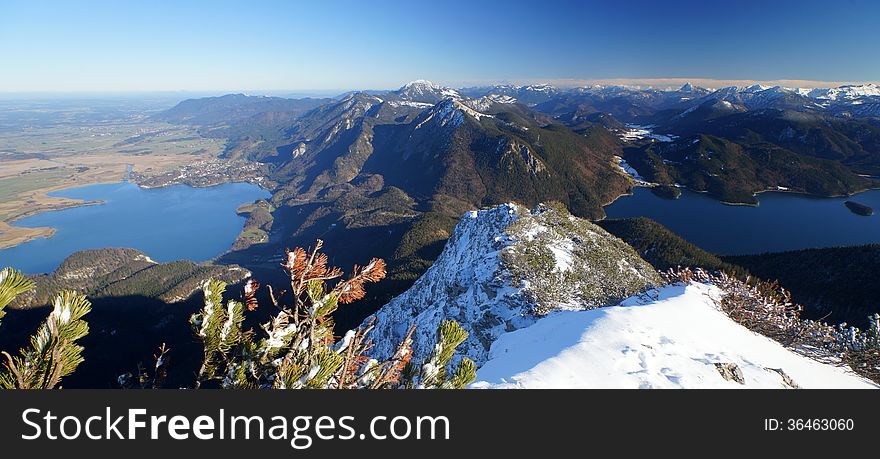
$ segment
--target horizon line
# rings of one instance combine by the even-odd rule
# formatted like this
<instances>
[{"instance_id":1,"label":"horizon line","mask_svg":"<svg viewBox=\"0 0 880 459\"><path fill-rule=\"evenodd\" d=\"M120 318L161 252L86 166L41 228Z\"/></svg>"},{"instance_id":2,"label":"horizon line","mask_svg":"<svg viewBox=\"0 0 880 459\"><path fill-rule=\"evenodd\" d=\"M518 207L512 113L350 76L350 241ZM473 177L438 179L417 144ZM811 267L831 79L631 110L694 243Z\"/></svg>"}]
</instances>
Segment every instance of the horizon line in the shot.
<instances>
[{"instance_id":1,"label":"horizon line","mask_svg":"<svg viewBox=\"0 0 880 459\"><path fill-rule=\"evenodd\" d=\"M616 77L612 78L527 78L455 80L426 80L457 89L486 86L511 84L516 85L536 85L545 84L561 88L572 88L596 85L611 86L617 85L635 87L641 89L663 89L679 87L687 83L707 89L716 89L733 86L748 86L756 84L794 88L831 88L850 85L880 84L880 80L862 80L836 81L797 79L727 79L683 77L631 78ZM337 95L354 91L387 91L399 89L410 81L406 81L397 86L345 88L285 88L279 89L229 88L171 89L40 89L0 90L0 95L68 95L159 94L202 93L254 93L259 96L263 93L309 93L324 94L333 93Z\"/></svg>"}]
</instances>

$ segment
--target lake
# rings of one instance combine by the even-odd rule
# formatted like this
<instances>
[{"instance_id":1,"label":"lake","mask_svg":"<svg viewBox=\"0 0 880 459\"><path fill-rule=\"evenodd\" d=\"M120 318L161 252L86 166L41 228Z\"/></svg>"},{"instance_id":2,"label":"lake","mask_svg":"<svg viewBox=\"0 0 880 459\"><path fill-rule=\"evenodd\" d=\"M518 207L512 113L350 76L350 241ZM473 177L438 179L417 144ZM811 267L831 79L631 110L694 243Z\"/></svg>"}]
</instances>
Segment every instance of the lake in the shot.
<instances>
[{"instance_id":1,"label":"lake","mask_svg":"<svg viewBox=\"0 0 880 459\"><path fill-rule=\"evenodd\" d=\"M682 189L682 196L676 200L660 198L644 187L637 187L632 196L623 196L605 208L608 218L645 216L661 223L687 240L711 252L724 255L752 254L809 248L880 243L880 216L860 216L853 213L843 204L848 199L870 206L880 212L880 190L867 191L848 198L819 198L784 192L767 192L758 195L760 203L758 207L725 205L703 193L698 193Z\"/></svg>"},{"instance_id":2,"label":"lake","mask_svg":"<svg viewBox=\"0 0 880 459\"><path fill-rule=\"evenodd\" d=\"M187 259L199 262L209 260L228 250L243 227L245 219L234 212L240 205L271 196L268 192L255 185L243 183L230 183L204 188L197 188L181 185L144 190L131 182L84 186L51 193L55 196L88 201L105 201L99 204L42 213L18 220L12 224L25 227L51 227L57 229L53 237L36 239L12 248L0 250L0 266L11 266L27 273L51 272L69 255L79 250L110 247L126 247L141 250L153 259L160 262Z\"/></svg>"}]
</instances>

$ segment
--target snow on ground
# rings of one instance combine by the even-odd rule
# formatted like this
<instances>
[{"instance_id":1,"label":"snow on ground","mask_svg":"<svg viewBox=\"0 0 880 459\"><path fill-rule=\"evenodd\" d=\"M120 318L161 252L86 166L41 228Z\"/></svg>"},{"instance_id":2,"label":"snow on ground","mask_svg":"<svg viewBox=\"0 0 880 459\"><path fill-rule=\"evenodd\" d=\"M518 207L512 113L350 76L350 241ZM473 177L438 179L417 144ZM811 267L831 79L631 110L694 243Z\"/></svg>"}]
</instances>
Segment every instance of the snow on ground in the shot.
<instances>
[{"instance_id":1,"label":"snow on ground","mask_svg":"<svg viewBox=\"0 0 880 459\"><path fill-rule=\"evenodd\" d=\"M145 254L140 254L135 257L135 261L144 261L148 263L154 264L158 264L158 263Z\"/></svg>"},{"instance_id":2,"label":"snow on ground","mask_svg":"<svg viewBox=\"0 0 880 459\"><path fill-rule=\"evenodd\" d=\"M651 292L655 298L633 297L616 306L584 311L562 311L553 313L522 329L503 334L492 344L488 360L478 371L473 388L786 388L784 375L801 388L878 388L875 384L856 375L845 368L819 362L789 350L773 340L757 334L735 323L716 307L711 297L719 295L717 288L701 284L666 286ZM716 364L736 364L745 384L723 378Z\"/></svg>"},{"instance_id":3,"label":"snow on ground","mask_svg":"<svg viewBox=\"0 0 880 459\"><path fill-rule=\"evenodd\" d=\"M628 164L626 160L618 156L613 157L617 162L618 168L625 173L641 184L649 184L632 166Z\"/></svg>"},{"instance_id":4,"label":"snow on ground","mask_svg":"<svg viewBox=\"0 0 880 459\"><path fill-rule=\"evenodd\" d=\"M652 129L657 126L653 125L648 125L626 124L627 129L621 132L620 135L621 139L628 141L638 140L648 138L663 142L672 142L678 137L671 134L659 134L653 133Z\"/></svg>"},{"instance_id":5,"label":"snow on ground","mask_svg":"<svg viewBox=\"0 0 880 459\"><path fill-rule=\"evenodd\" d=\"M571 242L566 240L561 245L554 245L552 244L548 246L554 257L556 268L561 272L565 272L571 269L573 261L572 252L571 254L572 246Z\"/></svg>"},{"instance_id":6,"label":"snow on ground","mask_svg":"<svg viewBox=\"0 0 880 459\"><path fill-rule=\"evenodd\" d=\"M393 107L407 106L415 108L425 108L432 107L434 104L419 102L405 100L400 101L389 101L388 104Z\"/></svg>"},{"instance_id":7,"label":"snow on ground","mask_svg":"<svg viewBox=\"0 0 880 459\"><path fill-rule=\"evenodd\" d=\"M864 97L880 96L880 86L873 84L867 84L863 85L848 85L835 88L820 88L814 89L808 93L808 96L815 99L834 100L851 100Z\"/></svg>"},{"instance_id":8,"label":"snow on ground","mask_svg":"<svg viewBox=\"0 0 880 459\"><path fill-rule=\"evenodd\" d=\"M484 117L491 118L495 116L479 112L459 101L454 99L449 98L437 104L428 112L428 116L418 124L416 125L415 129L419 129L429 121L435 118L441 126L447 126L456 127L464 121L463 114L465 113L478 120Z\"/></svg>"},{"instance_id":9,"label":"snow on ground","mask_svg":"<svg viewBox=\"0 0 880 459\"><path fill-rule=\"evenodd\" d=\"M486 111L490 109L493 104L511 104L516 103L516 99L507 95L489 94L489 95L476 99L472 99L465 101L465 104L477 111Z\"/></svg>"},{"instance_id":10,"label":"snow on ground","mask_svg":"<svg viewBox=\"0 0 880 459\"><path fill-rule=\"evenodd\" d=\"M470 115L478 120L484 117L489 118L494 118L494 116L477 111L466 105L462 103L456 101L455 106L460 110Z\"/></svg>"}]
</instances>

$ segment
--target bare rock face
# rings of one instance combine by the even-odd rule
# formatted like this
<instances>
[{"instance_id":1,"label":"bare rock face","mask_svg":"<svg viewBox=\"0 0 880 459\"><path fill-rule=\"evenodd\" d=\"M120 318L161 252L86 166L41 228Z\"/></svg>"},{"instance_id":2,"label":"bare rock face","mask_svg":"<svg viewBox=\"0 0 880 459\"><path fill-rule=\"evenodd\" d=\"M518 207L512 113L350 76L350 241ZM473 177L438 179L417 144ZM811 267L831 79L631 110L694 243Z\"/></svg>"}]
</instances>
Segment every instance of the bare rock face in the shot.
<instances>
[{"instance_id":1,"label":"bare rock face","mask_svg":"<svg viewBox=\"0 0 880 459\"><path fill-rule=\"evenodd\" d=\"M746 382L742 371L736 363L715 363L714 365L720 374L722 378L728 381L733 381L742 385L746 385ZM781 379L782 387L792 389L799 389L800 387L782 368L776 368L764 367L765 371L778 374Z\"/></svg>"},{"instance_id":2,"label":"bare rock face","mask_svg":"<svg viewBox=\"0 0 880 459\"><path fill-rule=\"evenodd\" d=\"M766 368L766 370L774 372L780 375L784 387L794 389L799 389L800 387L787 373L780 368Z\"/></svg>"},{"instance_id":3,"label":"bare rock face","mask_svg":"<svg viewBox=\"0 0 880 459\"><path fill-rule=\"evenodd\" d=\"M470 334L458 352L482 364L486 360L491 344L500 334L530 325L541 316L556 310L583 310L608 305L662 284L657 272L628 245L588 221L574 217L561 206L540 205L532 210L513 204L505 204L490 209L470 212L463 216L436 262L411 288L380 309L376 316L376 325L371 335L376 344L373 353L376 358L386 358L415 323L414 350L417 359L426 356L435 342L435 332L441 320L452 319L460 323Z\"/></svg>"},{"instance_id":4,"label":"bare rock face","mask_svg":"<svg viewBox=\"0 0 880 459\"><path fill-rule=\"evenodd\" d=\"M738 366L734 363L715 363L714 365L720 374L722 378L728 381L733 381L743 385L745 384L745 380L743 376L742 372Z\"/></svg>"}]
</instances>

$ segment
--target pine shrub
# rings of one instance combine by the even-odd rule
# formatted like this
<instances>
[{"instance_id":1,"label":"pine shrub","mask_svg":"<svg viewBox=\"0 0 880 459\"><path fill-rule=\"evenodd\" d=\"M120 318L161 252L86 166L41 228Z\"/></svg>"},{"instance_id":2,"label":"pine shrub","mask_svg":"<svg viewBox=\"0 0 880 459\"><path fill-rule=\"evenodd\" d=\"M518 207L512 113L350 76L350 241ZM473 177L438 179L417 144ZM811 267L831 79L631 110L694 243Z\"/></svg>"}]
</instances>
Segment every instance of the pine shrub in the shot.
<instances>
[{"instance_id":1,"label":"pine shrub","mask_svg":"<svg viewBox=\"0 0 880 459\"><path fill-rule=\"evenodd\" d=\"M679 268L667 270L662 276L669 282L678 283L698 282L717 286L723 294L717 302L720 308L733 320L751 330L773 339L790 348L807 351L811 354L822 352L832 355L861 375L880 384L880 314L874 314L868 317L869 328L865 331L843 322L835 326L819 321L801 318L803 307L791 301L791 294L775 282L768 282L748 277L741 279L723 272L711 272L698 268Z\"/></svg>"},{"instance_id":2,"label":"pine shrub","mask_svg":"<svg viewBox=\"0 0 880 459\"><path fill-rule=\"evenodd\" d=\"M203 343L204 355L196 387L211 384L224 388L326 389L387 388L463 388L476 378L475 363L465 357L453 370L449 365L457 346L466 339L468 333L453 321L444 321L438 331L438 343L426 362L415 364L412 360L412 337L414 326L389 359L381 362L369 357L368 350L373 346L367 336L374 326L372 320L340 337L335 336L332 315L340 306L359 300L365 296L365 284L378 282L386 276L384 260L374 258L363 267L355 266L350 277L343 280L343 270L328 266L328 256L320 251L322 244L321 240L309 251L299 248L288 252L283 267L289 276L292 304L281 304L284 291L277 295L268 287L270 300L277 311L270 321L262 325L260 333L242 328L246 312L259 308L256 293L260 286L253 279L247 280L241 299L222 302L226 283L211 279L203 284L204 308L190 318L194 332Z\"/></svg>"},{"instance_id":3,"label":"pine shrub","mask_svg":"<svg viewBox=\"0 0 880 459\"><path fill-rule=\"evenodd\" d=\"M13 356L6 352L1 352L6 360L0 368L0 388L11 389L52 389L59 385L62 378L73 373L79 364L83 362L82 347L75 342L88 334L88 324L81 318L91 311L91 303L83 296L71 291L61 291L52 302L53 310L37 331L30 339L29 346L20 350L18 356ZM0 319L5 314L3 309L11 303L18 295L30 292L34 289L34 282L22 274L10 268L5 268L0 271Z\"/></svg>"}]
</instances>

